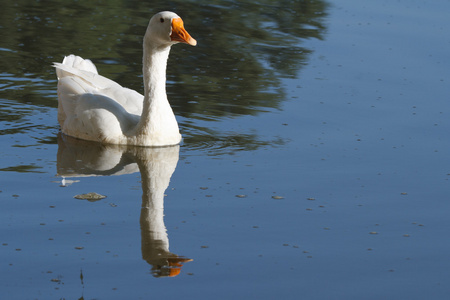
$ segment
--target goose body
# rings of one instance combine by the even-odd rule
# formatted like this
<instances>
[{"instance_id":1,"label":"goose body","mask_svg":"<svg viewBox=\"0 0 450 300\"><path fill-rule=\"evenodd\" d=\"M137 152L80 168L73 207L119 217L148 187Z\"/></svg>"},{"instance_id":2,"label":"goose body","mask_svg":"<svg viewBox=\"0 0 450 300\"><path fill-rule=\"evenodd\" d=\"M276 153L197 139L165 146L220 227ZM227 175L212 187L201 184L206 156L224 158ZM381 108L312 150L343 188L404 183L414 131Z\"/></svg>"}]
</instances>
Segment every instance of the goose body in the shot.
<instances>
[{"instance_id":1,"label":"goose body","mask_svg":"<svg viewBox=\"0 0 450 300\"><path fill-rule=\"evenodd\" d=\"M166 81L166 66L171 46L176 43L181 42L196 46L196 41L184 30L183 22L179 16L171 12L160 12L151 18L144 38L143 49L143 62L144 96L130 89L126 88L111 80L98 74L96 67L90 60L73 55L65 57L62 63L54 63L58 79L58 121L64 134L81 139L95 141L107 144L117 144L147 146L162 146L178 144L181 140L177 122L167 98L165 87Z\"/></svg>"}]
</instances>

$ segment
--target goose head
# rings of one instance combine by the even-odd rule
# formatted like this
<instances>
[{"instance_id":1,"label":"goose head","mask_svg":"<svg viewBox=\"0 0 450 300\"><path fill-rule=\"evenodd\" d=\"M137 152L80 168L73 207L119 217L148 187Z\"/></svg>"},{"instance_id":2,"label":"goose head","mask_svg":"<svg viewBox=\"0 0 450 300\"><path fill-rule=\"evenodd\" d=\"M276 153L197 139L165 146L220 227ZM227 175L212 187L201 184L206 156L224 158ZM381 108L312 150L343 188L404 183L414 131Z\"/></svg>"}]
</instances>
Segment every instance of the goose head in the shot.
<instances>
[{"instance_id":1,"label":"goose head","mask_svg":"<svg viewBox=\"0 0 450 300\"><path fill-rule=\"evenodd\" d=\"M191 37L184 27L182 19L176 14L172 12L167 11L163 11L158 13L151 18L145 35L145 39L147 43L150 43L158 47L158 46L167 47L179 42L188 44L194 46L197 44L196 40Z\"/></svg>"}]
</instances>

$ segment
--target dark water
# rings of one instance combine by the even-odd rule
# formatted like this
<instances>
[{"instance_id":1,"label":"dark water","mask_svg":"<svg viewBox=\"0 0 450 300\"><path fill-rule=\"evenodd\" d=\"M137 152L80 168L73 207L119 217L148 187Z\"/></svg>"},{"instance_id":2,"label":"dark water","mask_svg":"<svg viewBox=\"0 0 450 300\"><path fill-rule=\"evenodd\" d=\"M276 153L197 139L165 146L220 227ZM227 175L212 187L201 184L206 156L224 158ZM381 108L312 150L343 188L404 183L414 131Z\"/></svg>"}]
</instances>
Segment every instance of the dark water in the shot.
<instances>
[{"instance_id":1,"label":"dark water","mask_svg":"<svg viewBox=\"0 0 450 300\"><path fill-rule=\"evenodd\" d=\"M139 1L3 1L0 13L0 192L0 253L1 261L0 294L2 299L145 299L149 298L222 299L444 299L449 293L448 239L450 126L449 2L443 1L316 1L216 1L207 5L191 1L148 2ZM58 134L56 84L52 63L71 53L93 60L102 75L142 92L141 41L150 16L161 10L173 10L183 18L186 28L198 42L198 46L174 45L168 65L168 94L185 140L180 147L151 149L100 145L77 141ZM94 192L108 197L97 200L79 200L73 196Z\"/></svg>"}]
</instances>

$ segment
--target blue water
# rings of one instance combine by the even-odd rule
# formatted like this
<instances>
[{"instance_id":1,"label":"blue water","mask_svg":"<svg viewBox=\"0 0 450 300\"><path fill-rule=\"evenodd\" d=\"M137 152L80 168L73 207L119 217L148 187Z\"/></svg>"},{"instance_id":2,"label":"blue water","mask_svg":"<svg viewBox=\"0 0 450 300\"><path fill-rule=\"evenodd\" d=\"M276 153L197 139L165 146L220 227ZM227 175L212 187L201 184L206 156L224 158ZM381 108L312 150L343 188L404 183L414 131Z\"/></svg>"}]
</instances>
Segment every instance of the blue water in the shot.
<instances>
[{"instance_id":1,"label":"blue water","mask_svg":"<svg viewBox=\"0 0 450 300\"><path fill-rule=\"evenodd\" d=\"M274 4L263 1L256 3L221 1L215 6L173 2L190 33L200 42L197 48L174 45L169 66L168 92L185 140L179 149L144 152L72 143L59 136L56 115L56 79L49 64L75 51L98 64L100 72L137 90L141 89L139 40L152 4L139 7L105 4L86 16L90 4L68 2L65 9L57 9L57 3L50 3L56 12L45 27L56 28L52 35L38 35L43 49L38 48L28 32L36 20L30 16L47 11L43 3L31 3L28 11L15 11L12 4L5 4L0 30L6 38L0 44L3 70L0 77L0 192L0 251L2 272L0 294L2 299L145 299L149 298L222 299L444 299L449 293L448 239L450 127L449 82L449 3L442 1L367 1L341 0L332 2L312 1L310 14L300 14L301 1ZM71 26L98 19L102 21L93 29L84 31L88 39L70 43ZM148 181L171 180L164 192L145 193ZM191 260L178 267L162 266L171 254ZM92 191L108 197L98 201L79 200L72 197ZM165 232L146 228L161 225L167 229L167 245L154 237ZM158 222L145 220L151 213L159 213ZM167 162L166 174L154 167ZM20 23L7 26L8 15ZM155 209L143 210L149 198ZM152 157L153 168L142 157ZM103 41L91 45L103 33ZM158 11L167 5L155 4ZM21 42L10 39L17 34Z\"/></svg>"}]
</instances>

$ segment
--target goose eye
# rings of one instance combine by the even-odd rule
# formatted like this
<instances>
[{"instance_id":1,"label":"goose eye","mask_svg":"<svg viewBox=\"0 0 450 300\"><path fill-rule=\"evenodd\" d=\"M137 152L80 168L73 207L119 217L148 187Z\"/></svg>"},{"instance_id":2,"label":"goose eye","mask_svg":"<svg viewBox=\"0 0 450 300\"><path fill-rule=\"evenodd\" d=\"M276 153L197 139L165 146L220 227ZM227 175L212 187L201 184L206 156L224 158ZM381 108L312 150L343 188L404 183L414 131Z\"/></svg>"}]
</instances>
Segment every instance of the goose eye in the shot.
<instances>
[{"instance_id":1,"label":"goose eye","mask_svg":"<svg viewBox=\"0 0 450 300\"><path fill-rule=\"evenodd\" d=\"M160 18L160 22L163 23L164 23L164 18Z\"/></svg>"}]
</instances>

